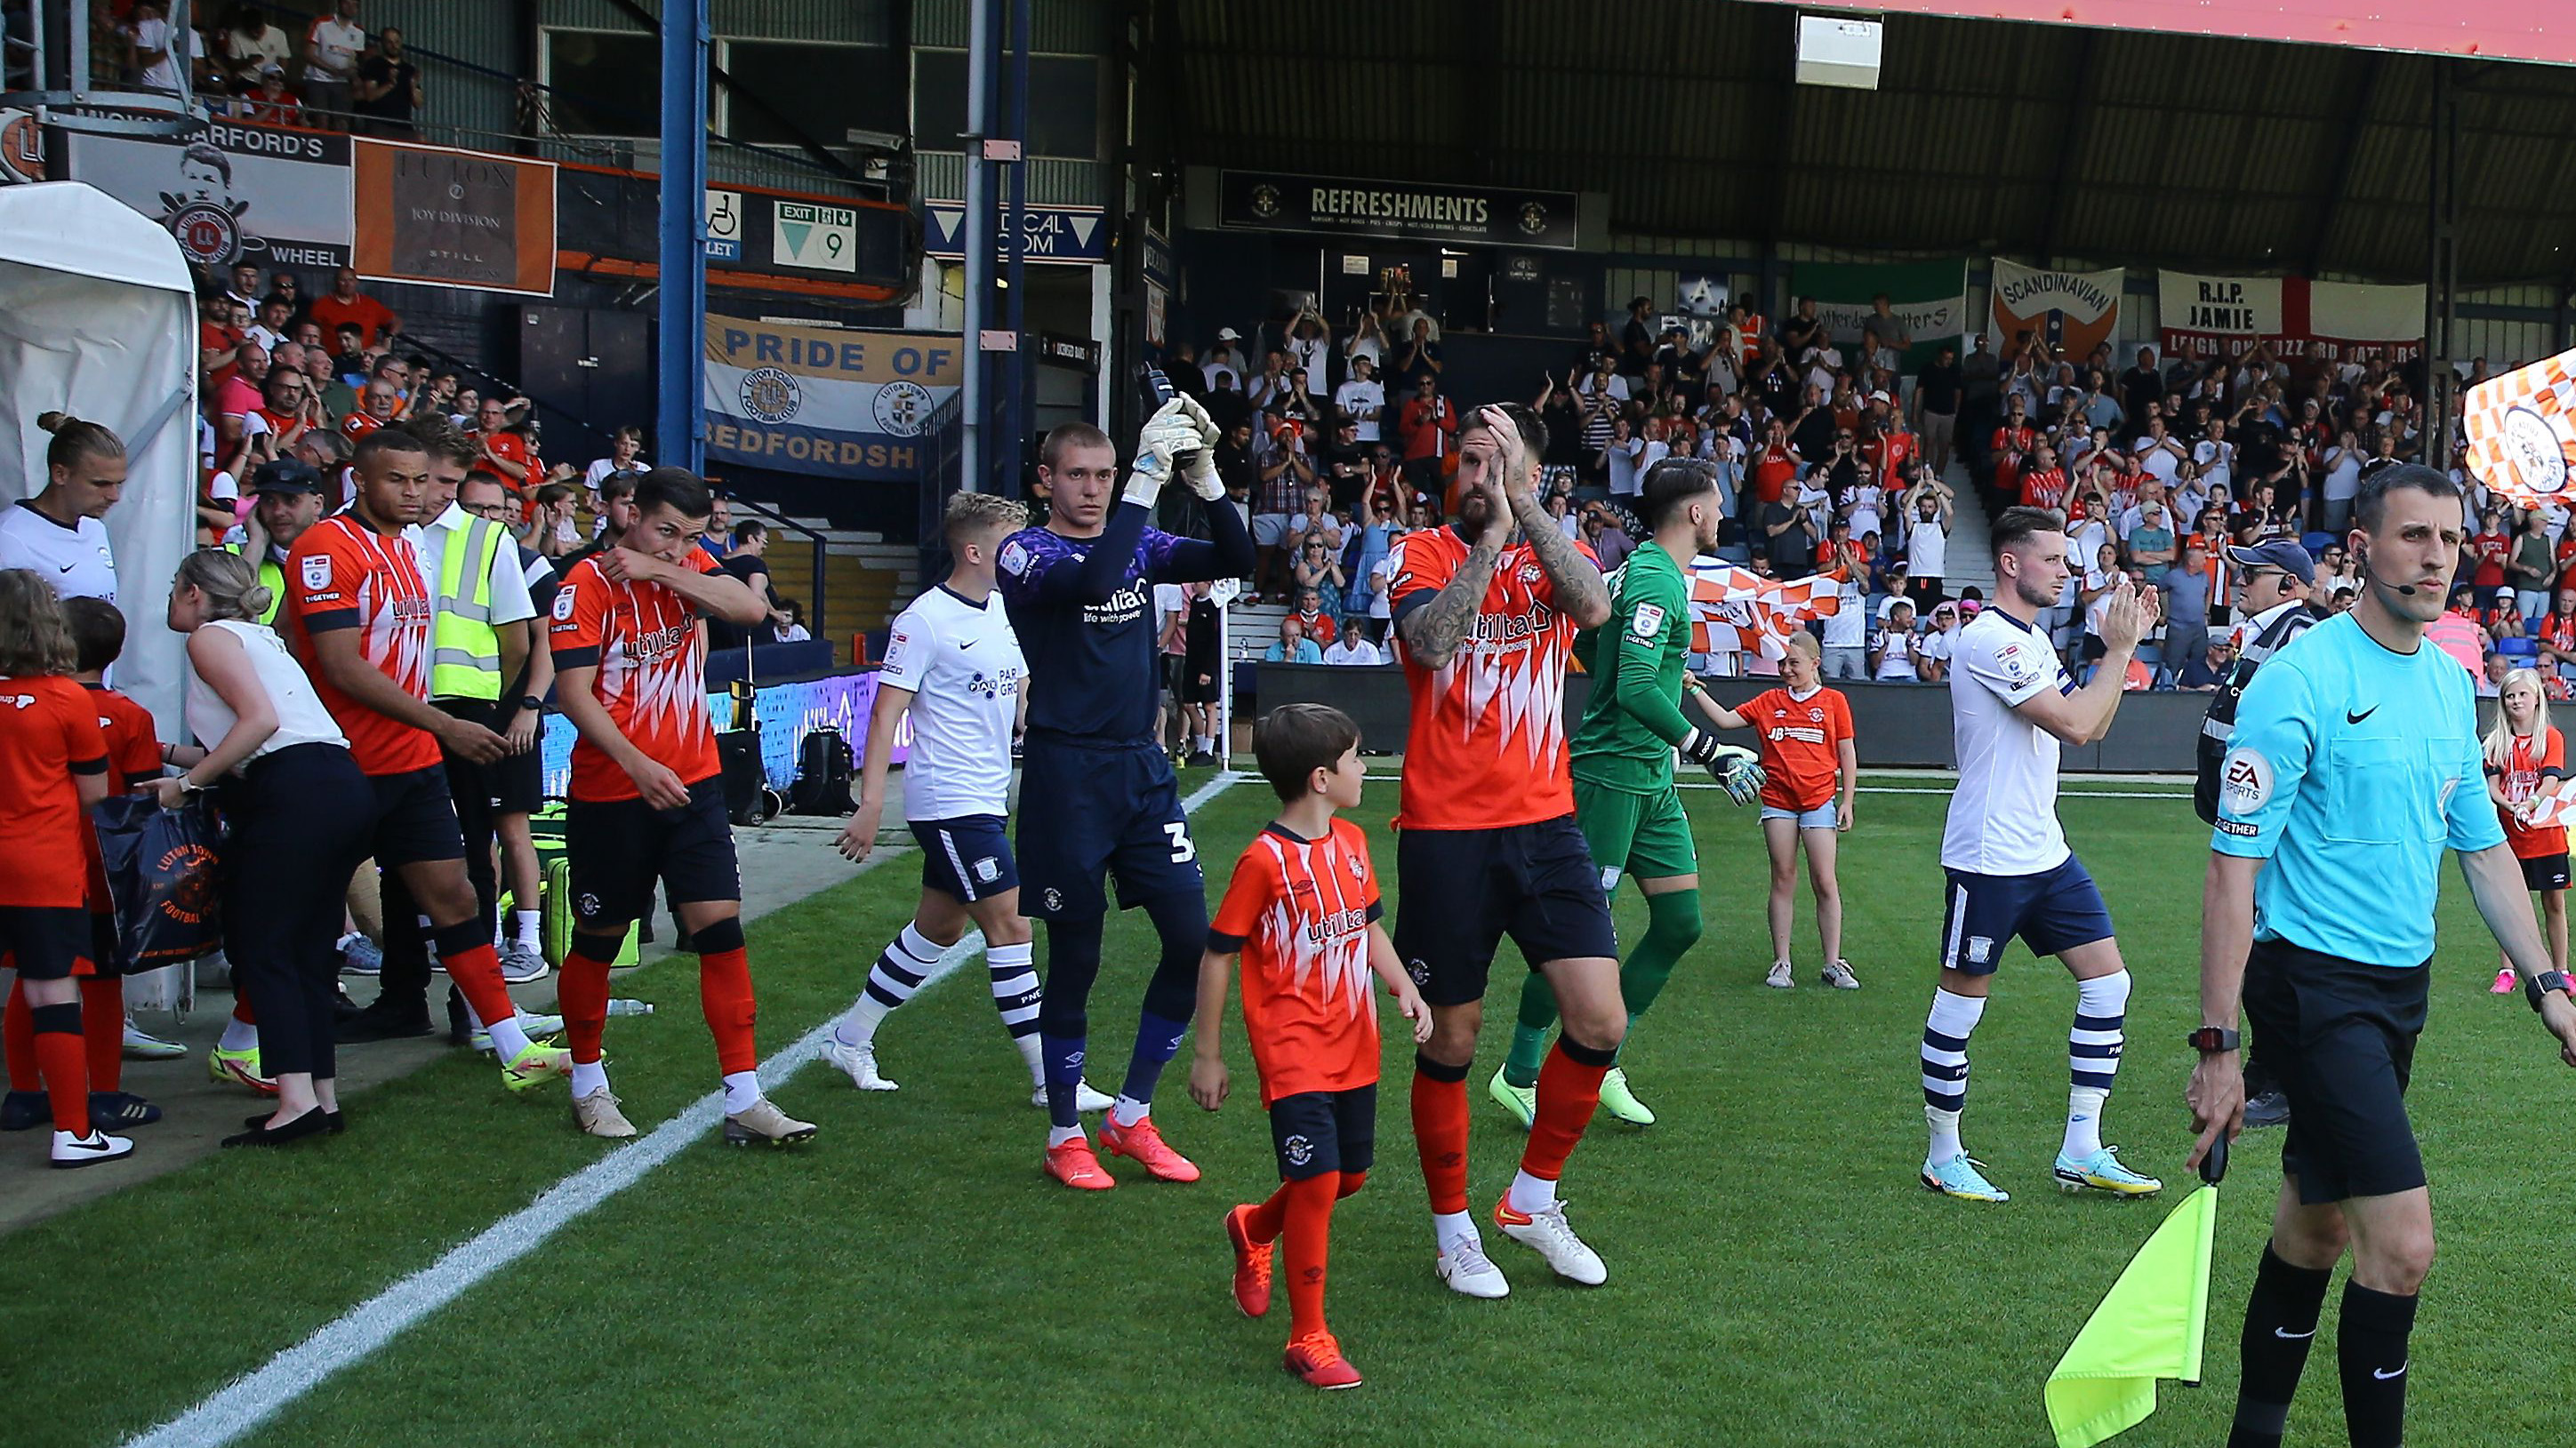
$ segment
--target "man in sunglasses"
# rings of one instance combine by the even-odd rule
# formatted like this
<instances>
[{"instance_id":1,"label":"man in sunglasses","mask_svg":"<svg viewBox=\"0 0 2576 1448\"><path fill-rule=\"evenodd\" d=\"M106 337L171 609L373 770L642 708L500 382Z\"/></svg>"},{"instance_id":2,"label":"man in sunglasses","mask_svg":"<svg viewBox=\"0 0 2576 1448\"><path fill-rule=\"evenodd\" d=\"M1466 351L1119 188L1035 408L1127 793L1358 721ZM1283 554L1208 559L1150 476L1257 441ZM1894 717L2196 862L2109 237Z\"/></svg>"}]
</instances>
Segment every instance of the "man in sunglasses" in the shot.
<instances>
[{"instance_id":1,"label":"man in sunglasses","mask_svg":"<svg viewBox=\"0 0 2576 1448\"><path fill-rule=\"evenodd\" d=\"M2262 664L2311 626L2331 616L2331 608L2315 587L2315 564L2299 541L2282 537L2250 547L2228 546L2228 559L2239 572L2236 623L2230 635L2237 661L2215 692L2197 744L2195 806L2204 821L2216 824L2220 779L2241 696ZM2245 1124L2248 1128L2281 1125L2288 1120L2289 1105L2261 1062L2247 1058Z\"/></svg>"}]
</instances>

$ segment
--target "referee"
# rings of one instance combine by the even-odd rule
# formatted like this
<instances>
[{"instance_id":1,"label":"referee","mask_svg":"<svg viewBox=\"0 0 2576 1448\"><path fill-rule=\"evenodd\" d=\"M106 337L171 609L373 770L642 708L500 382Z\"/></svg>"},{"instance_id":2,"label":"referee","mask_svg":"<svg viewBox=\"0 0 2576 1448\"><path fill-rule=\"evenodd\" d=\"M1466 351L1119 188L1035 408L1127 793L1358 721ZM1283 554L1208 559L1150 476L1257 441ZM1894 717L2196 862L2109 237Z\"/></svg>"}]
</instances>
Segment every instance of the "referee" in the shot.
<instances>
[{"instance_id":1,"label":"referee","mask_svg":"<svg viewBox=\"0 0 2576 1448\"><path fill-rule=\"evenodd\" d=\"M2443 609L2464 536L2460 487L2423 465L2401 465L2371 475L2354 501L2353 547L2367 583L2354 609L2313 626L2256 674L2243 696L2221 776L2219 812L2204 895L2201 1026L2189 1039L2200 1054L2188 1094L2200 1136L2190 1163L2242 1129L2245 1099L2237 1027L2240 1003L2292 1109L2283 1151L2284 1181L2243 1323L2240 1387L2230 1448L2276 1448L2335 1265L2349 1247L2354 1260L2341 1308L2337 1354L2351 1444L2399 1446L2418 1292L2435 1253L2426 1175L2402 1099L2425 1016L2439 860L2444 847L2457 851L2474 900L2571 1066L2576 1064L2576 1009L2541 943L2518 868L2486 796L2471 677L2423 635Z\"/></svg>"}]
</instances>

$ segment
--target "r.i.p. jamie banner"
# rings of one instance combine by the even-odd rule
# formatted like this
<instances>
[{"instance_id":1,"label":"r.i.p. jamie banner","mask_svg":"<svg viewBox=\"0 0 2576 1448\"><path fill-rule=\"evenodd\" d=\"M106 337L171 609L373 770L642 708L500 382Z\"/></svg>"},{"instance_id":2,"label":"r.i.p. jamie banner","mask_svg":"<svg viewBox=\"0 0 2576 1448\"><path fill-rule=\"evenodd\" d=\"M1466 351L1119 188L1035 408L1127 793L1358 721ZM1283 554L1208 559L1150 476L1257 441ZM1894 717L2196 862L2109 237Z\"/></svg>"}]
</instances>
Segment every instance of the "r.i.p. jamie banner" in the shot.
<instances>
[{"instance_id":1,"label":"r.i.p. jamie banner","mask_svg":"<svg viewBox=\"0 0 2576 1448\"><path fill-rule=\"evenodd\" d=\"M2317 282L2304 278L2209 276L2168 270L2159 272L2159 321L2166 353L2201 358L2232 356L2259 341L2272 343L2281 362L2305 356L2311 343L2324 344L2326 361L2342 362L2377 351L2393 362L2414 358L2422 352L2425 316L2424 287Z\"/></svg>"},{"instance_id":2,"label":"r.i.p. jamie banner","mask_svg":"<svg viewBox=\"0 0 2576 1448\"><path fill-rule=\"evenodd\" d=\"M705 321L706 450L711 459L799 473L870 480L911 480L928 459L926 432L934 413L963 386L963 345L959 337L934 334L820 329L709 314Z\"/></svg>"}]
</instances>

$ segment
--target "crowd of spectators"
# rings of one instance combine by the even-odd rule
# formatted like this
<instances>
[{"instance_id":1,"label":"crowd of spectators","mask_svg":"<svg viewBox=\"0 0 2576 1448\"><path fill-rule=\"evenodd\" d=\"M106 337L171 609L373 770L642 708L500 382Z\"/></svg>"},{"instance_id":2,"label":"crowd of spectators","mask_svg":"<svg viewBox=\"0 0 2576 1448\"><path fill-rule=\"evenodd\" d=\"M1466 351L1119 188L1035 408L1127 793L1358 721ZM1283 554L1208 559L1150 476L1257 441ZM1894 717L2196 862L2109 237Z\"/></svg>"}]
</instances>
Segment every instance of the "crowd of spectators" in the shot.
<instances>
[{"instance_id":1,"label":"crowd of spectators","mask_svg":"<svg viewBox=\"0 0 2576 1448\"><path fill-rule=\"evenodd\" d=\"M136 0L130 5L91 7L93 82L175 93L184 69L191 91L216 115L269 124L289 124L399 139L416 137L416 116L425 99L421 73L398 26L368 30L361 19L361 0L334 0L319 16L294 16L301 37L256 3L192 7L188 26L174 24L167 0Z\"/></svg>"}]
</instances>

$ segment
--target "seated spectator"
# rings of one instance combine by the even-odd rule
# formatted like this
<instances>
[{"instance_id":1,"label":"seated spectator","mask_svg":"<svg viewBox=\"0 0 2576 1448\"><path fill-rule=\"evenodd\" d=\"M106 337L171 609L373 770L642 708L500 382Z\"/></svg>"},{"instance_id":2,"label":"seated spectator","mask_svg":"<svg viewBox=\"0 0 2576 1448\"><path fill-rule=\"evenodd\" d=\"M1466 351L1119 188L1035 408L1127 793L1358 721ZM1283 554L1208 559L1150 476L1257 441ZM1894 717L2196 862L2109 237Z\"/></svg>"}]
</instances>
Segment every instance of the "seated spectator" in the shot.
<instances>
[{"instance_id":1,"label":"seated spectator","mask_svg":"<svg viewBox=\"0 0 2576 1448\"><path fill-rule=\"evenodd\" d=\"M1300 588L1297 594L1295 611L1292 616L1300 625L1304 635L1319 646L1328 645L1335 640L1337 629L1334 617L1323 610L1324 592L1312 586Z\"/></svg>"},{"instance_id":2,"label":"seated spectator","mask_svg":"<svg viewBox=\"0 0 2576 1448\"><path fill-rule=\"evenodd\" d=\"M2515 593L2510 590L2499 591L2492 609L2488 610L2484 623L2491 639L2499 641L2509 639L2523 639L2527 637L2526 622L2520 610Z\"/></svg>"},{"instance_id":3,"label":"seated spectator","mask_svg":"<svg viewBox=\"0 0 2576 1448\"><path fill-rule=\"evenodd\" d=\"M236 108L245 120L271 125L295 125L301 123L302 109L300 100L287 86L286 72L281 65L269 64L262 70L255 87L251 88Z\"/></svg>"},{"instance_id":4,"label":"seated spectator","mask_svg":"<svg viewBox=\"0 0 2576 1448\"><path fill-rule=\"evenodd\" d=\"M2539 660L2554 666L2554 675L2563 680L2576 680L2576 587L2562 589L2556 593L2550 613L2532 625L2532 636L2537 642Z\"/></svg>"},{"instance_id":5,"label":"seated spectator","mask_svg":"<svg viewBox=\"0 0 2576 1448\"><path fill-rule=\"evenodd\" d=\"M1308 637L1298 616L1292 614L1282 619L1279 639L1270 645L1264 656L1265 661L1276 663L1319 664L1323 662L1321 652L1313 640Z\"/></svg>"},{"instance_id":6,"label":"seated spectator","mask_svg":"<svg viewBox=\"0 0 2576 1448\"><path fill-rule=\"evenodd\" d=\"M1619 569L1637 545L1616 520L1617 516L1606 504L1595 502L1584 505L1581 537L1591 548L1604 573Z\"/></svg>"},{"instance_id":7,"label":"seated spectator","mask_svg":"<svg viewBox=\"0 0 2576 1448\"><path fill-rule=\"evenodd\" d=\"M1933 608L1932 628L1921 637L1916 647L1917 672L1923 683L1938 683L1947 681L1947 671L1954 656L1960 621L1960 604L1945 599Z\"/></svg>"},{"instance_id":8,"label":"seated spectator","mask_svg":"<svg viewBox=\"0 0 2576 1448\"><path fill-rule=\"evenodd\" d=\"M1363 620L1355 616L1344 619L1332 644L1321 651L1321 662L1330 665L1356 665L1375 666L1386 661L1369 639L1364 629Z\"/></svg>"},{"instance_id":9,"label":"seated spectator","mask_svg":"<svg viewBox=\"0 0 2576 1448\"><path fill-rule=\"evenodd\" d=\"M777 625L777 641L783 643L802 642L811 640L811 635L805 626L801 602L792 598L781 598L780 609L785 616L785 621Z\"/></svg>"},{"instance_id":10,"label":"seated spectator","mask_svg":"<svg viewBox=\"0 0 2576 1448\"><path fill-rule=\"evenodd\" d=\"M2478 698L2495 698L2499 696L2503 682L2513 669L2513 661L2509 655L2490 649L2483 655L2483 667L2476 680L2475 693Z\"/></svg>"},{"instance_id":11,"label":"seated spectator","mask_svg":"<svg viewBox=\"0 0 2576 1448\"><path fill-rule=\"evenodd\" d=\"M2206 648L2183 665L2177 676L2175 687L2183 691L2200 692L2215 692L2234 668L2235 653L2232 643L2225 635L2208 637Z\"/></svg>"},{"instance_id":12,"label":"seated spectator","mask_svg":"<svg viewBox=\"0 0 2576 1448\"><path fill-rule=\"evenodd\" d=\"M1915 607L1910 599L1891 596L1881 604L1879 626L1871 631L1868 644L1871 678L1883 682L1917 682L1920 678L1914 634Z\"/></svg>"}]
</instances>

